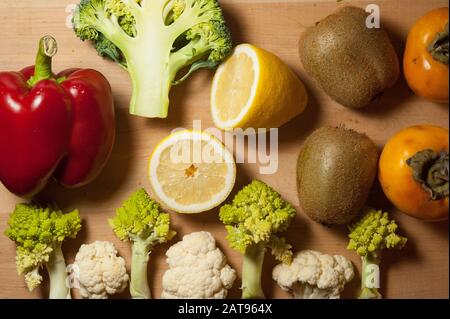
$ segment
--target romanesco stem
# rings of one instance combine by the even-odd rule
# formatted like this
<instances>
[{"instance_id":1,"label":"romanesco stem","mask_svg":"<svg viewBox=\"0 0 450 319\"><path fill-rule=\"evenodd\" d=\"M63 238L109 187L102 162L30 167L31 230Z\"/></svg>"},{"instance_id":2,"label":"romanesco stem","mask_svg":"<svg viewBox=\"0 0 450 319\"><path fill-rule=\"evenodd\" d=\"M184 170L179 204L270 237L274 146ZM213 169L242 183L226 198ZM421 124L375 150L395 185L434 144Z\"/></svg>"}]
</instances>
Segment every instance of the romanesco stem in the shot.
<instances>
[{"instance_id":1,"label":"romanesco stem","mask_svg":"<svg viewBox=\"0 0 450 319\"><path fill-rule=\"evenodd\" d=\"M261 280L264 258L266 249L264 243L259 243L252 246L248 247L244 255L243 262L242 279L243 277L242 288L242 299L265 299L261 284Z\"/></svg>"},{"instance_id":2,"label":"romanesco stem","mask_svg":"<svg viewBox=\"0 0 450 319\"><path fill-rule=\"evenodd\" d=\"M379 269L380 259L377 253L370 253L362 257L362 267L361 286L361 290L360 294L359 299L381 299L382 295L378 292L380 279L380 273Z\"/></svg>"},{"instance_id":3,"label":"romanesco stem","mask_svg":"<svg viewBox=\"0 0 450 319\"><path fill-rule=\"evenodd\" d=\"M67 276L66 265L62 251L61 246L56 246L50 257L49 261L46 265L49 274L50 284L50 288L49 299L71 299L70 288L69 290Z\"/></svg>"},{"instance_id":4,"label":"romanesco stem","mask_svg":"<svg viewBox=\"0 0 450 319\"><path fill-rule=\"evenodd\" d=\"M149 258L148 248L146 244L140 241L136 241L132 243L132 252L131 271L130 294L133 299L151 299L151 293L148 282L147 275L147 269Z\"/></svg>"}]
</instances>

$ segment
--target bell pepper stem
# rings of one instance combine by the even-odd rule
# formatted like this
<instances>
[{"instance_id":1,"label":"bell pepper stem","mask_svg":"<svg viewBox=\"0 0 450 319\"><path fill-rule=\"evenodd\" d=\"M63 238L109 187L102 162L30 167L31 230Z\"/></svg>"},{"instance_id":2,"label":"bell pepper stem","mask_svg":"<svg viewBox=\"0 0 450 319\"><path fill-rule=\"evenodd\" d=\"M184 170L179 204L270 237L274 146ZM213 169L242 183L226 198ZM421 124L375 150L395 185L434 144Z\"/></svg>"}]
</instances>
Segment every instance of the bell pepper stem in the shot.
<instances>
[{"instance_id":1,"label":"bell pepper stem","mask_svg":"<svg viewBox=\"0 0 450 319\"><path fill-rule=\"evenodd\" d=\"M38 52L36 58L34 75L28 81L29 86L32 87L40 81L53 78L52 67L52 58L56 55L57 51L57 42L52 36L46 35L40 39L39 44Z\"/></svg>"}]
</instances>

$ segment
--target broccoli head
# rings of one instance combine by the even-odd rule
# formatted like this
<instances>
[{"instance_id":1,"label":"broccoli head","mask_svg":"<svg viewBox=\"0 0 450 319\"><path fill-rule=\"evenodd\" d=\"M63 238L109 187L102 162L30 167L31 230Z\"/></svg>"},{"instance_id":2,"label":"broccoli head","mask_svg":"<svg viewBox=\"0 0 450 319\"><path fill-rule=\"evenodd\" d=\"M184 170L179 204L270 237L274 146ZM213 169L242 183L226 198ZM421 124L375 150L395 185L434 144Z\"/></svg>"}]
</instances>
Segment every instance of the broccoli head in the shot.
<instances>
[{"instance_id":1,"label":"broccoli head","mask_svg":"<svg viewBox=\"0 0 450 319\"><path fill-rule=\"evenodd\" d=\"M407 238L400 236L396 233L398 227L395 221L389 218L389 213L375 210L371 208L364 208L361 217L355 222L349 226L350 231L348 249L353 250L362 258L362 278L360 299L380 299L382 295L378 292L379 286L376 284L379 280L379 265L381 261L381 251L387 249L402 249L407 242Z\"/></svg>"},{"instance_id":2,"label":"broccoli head","mask_svg":"<svg viewBox=\"0 0 450 319\"><path fill-rule=\"evenodd\" d=\"M170 217L167 213L163 213L158 203L152 200L144 189L139 189L124 202L122 207L118 207L115 218L108 220L117 237L123 241L131 241L132 245L132 252L130 294L133 298L142 299L149 299L151 296L147 278L147 266L150 254L155 245L169 241L174 237L176 233L170 229Z\"/></svg>"},{"instance_id":3,"label":"broccoli head","mask_svg":"<svg viewBox=\"0 0 450 319\"><path fill-rule=\"evenodd\" d=\"M287 264L291 263L292 257L291 245L283 238L277 236L276 234L285 231L289 225L296 212L292 205L284 201L279 194L270 187L261 181L255 180L238 192L231 203L221 207L220 212L220 220L225 224L228 233L227 238L231 247L244 255L243 264L243 298L247 299L252 298L265 298L261 286L261 275L264 257L267 248L270 248L272 253L276 259Z\"/></svg>"},{"instance_id":4,"label":"broccoli head","mask_svg":"<svg viewBox=\"0 0 450 319\"><path fill-rule=\"evenodd\" d=\"M130 109L131 114L147 117L168 117L169 93L172 85L183 82L195 71L202 68L214 68L230 54L232 49L232 40L218 0L81 0L74 13L73 24L76 35L82 40L92 41L99 54L112 60L128 70L133 84L133 92ZM185 75L180 75L185 68Z\"/></svg>"},{"instance_id":5,"label":"broccoli head","mask_svg":"<svg viewBox=\"0 0 450 319\"><path fill-rule=\"evenodd\" d=\"M75 238L78 232L81 228L81 221L77 210L65 214L61 211L50 207L43 208L36 205L28 204L18 204L9 219L8 223L9 227L5 233L7 237L16 242L16 259L17 269L19 274L25 274L25 280L30 291L41 285L42 277L39 271L41 267L45 266L49 272L50 284L50 292L49 297L52 299L63 299L70 298L70 291L66 284L67 277L65 260L61 248L62 242L67 238Z\"/></svg>"}]
</instances>

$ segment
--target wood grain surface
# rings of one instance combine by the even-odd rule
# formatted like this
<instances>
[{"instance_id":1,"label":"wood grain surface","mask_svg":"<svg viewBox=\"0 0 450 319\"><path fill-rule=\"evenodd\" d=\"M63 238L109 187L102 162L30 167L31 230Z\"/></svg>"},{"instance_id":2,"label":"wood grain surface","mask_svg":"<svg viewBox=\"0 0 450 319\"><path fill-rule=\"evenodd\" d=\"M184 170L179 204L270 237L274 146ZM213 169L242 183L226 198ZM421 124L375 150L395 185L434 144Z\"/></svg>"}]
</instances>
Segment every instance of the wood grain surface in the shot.
<instances>
[{"instance_id":1,"label":"wood grain surface","mask_svg":"<svg viewBox=\"0 0 450 319\"><path fill-rule=\"evenodd\" d=\"M172 90L169 119L163 120L150 120L127 115L131 89L128 74L111 62L101 59L89 45L80 41L66 24L68 13L66 8L77 0L1 0L0 5L1 34L0 57L1 71L18 70L34 62L36 46L40 36L52 34L59 41L59 52L54 61L54 70L60 70L71 67L86 67L95 68L104 73L110 81L114 91L117 115L117 141L110 160L101 176L89 186L75 190L67 190L52 182L38 197L40 201L55 201L64 209L80 208L84 228L75 240L68 240L63 247L67 262L71 264L80 245L97 240L113 241L130 265L130 244L120 242L113 234L107 222L121 202L140 186L150 190L147 174L147 160L154 146L176 127L191 128L193 120L201 119L203 128L213 127L209 111L209 100L212 72L201 71L186 83ZM254 178L259 178L272 186L297 207L295 172L296 157L304 140L314 129L326 125L342 125L367 133L381 148L390 136L400 129L415 124L434 124L448 128L449 114L448 105L433 104L415 96L407 87L403 78L374 105L359 111L349 110L332 101L303 71L298 55L298 40L301 32L338 8L350 4L363 7L369 3L377 3L381 9L382 24L387 30L401 58L407 31L417 19L430 9L448 5L445 0L374 0L370 1L300 0L221 0L236 43L248 42L272 51L294 69L307 86L311 99L306 112L280 129L279 171L272 175L260 175L258 164L239 164L236 191ZM397 212L388 202L376 183L369 199L369 204L391 211L410 240L403 251L383 254L381 289L385 298L449 298L448 222L424 223ZM331 254L341 254L350 258L358 269L356 278L348 285L343 297L354 298L358 293L360 269L359 257L346 250L346 229L342 227L326 228L311 221L299 210L287 236L297 250L312 249ZM31 293L26 290L23 277L17 275L15 263L15 245L3 235L7 219L15 204L22 201L0 186L0 298L45 298L49 287L45 285ZM212 232L229 259L229 263L241 273L241 255L229 248L225 239L225 229L219 221L216 210L194 216L185 216L171 213L173 224L180 236L194 231L205 230ZM159 299L161 291L161 278L166 268L165 252L169 245L164 245L153 251L149 265L149 278L154 296ZM267 256L263 278L264 290L268 298L289 298L271 279L271 270L275 263L271 257ZM239 279L230 293L230 297L240 297ZM130 294L124 293L118 297L128 298Z\"/></svg>"}]
</instances>

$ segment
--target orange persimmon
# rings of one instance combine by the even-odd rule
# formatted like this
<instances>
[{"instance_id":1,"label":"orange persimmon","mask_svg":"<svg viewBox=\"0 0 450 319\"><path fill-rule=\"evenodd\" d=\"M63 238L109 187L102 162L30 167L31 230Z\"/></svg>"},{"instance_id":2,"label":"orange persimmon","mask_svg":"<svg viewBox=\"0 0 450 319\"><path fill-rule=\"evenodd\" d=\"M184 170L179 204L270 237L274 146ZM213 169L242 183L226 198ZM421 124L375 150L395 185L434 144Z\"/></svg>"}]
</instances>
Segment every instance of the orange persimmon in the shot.
<instances>
[{"instance_id":1,"label":"orange persimmon","mask_svg":"<svg viewBox=\"0 0 450 319\"><path fill-rule=\"evenodd\" d=\"M387 143L384 148L379 161L379 181L386 196L399 210L409 215L420 219L432 221L448 219L449 199L449 170L449 140L448 129L430 125L422 125L420 126L413 126L402 130L394 135Z\"/></svg>"},{"instance_id":2,"label":"orange persimmon","mask_svg":"<svg viewBox=\"0 0 450 319\"><path fill-rule=\"evenodd\" d=\"M449 69L448 65L449 53L449 30L448 22L449 18L448 7L431 10L416 22L408 34L403 63L405 77L410 88L418 95L435 102L448 103L449 97Z\"/></svg>"}]
</instances>

